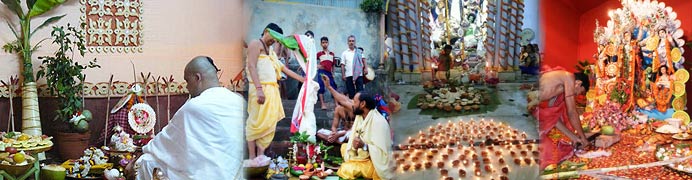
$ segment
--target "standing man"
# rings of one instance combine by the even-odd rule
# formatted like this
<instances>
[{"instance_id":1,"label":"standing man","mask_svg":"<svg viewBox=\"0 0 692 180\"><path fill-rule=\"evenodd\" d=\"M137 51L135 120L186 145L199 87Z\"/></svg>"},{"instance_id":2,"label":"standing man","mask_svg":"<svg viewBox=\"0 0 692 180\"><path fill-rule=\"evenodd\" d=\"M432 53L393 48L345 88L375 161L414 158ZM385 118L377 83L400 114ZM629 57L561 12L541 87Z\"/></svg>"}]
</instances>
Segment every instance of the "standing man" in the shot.
<instances>
[{"instance_id":1,"label":"standing man","mask_svg":"<svg viewBox=\"0 0 692 180\"><path fill-rule=\"evenodd\" d=\"M440 58L439 56L438 61L437 67L438 66L435 77L439 80L445 81L445 83L449 79L448 75L451 64L452 58L451 56L452 46L446 44L440 54Z\"/></svg>"},{"instance_id":2,"label":"standing man","mask_svg":"<svg viewBox=\"0 0 692 180\"><path fill-rule=\"evenodd\" d=\"M324 98L324 94L326 89L325 87L325 83L322 78L323 75L329 77L329 82L328 82L331 87L337 88L337 87L333 78L332 70L334 62L334 53L328 50L329 42L328 38L325 36L320 39L320 43L323 50L317 53L317 57L319 61L318 68L318 81L320 88L318 91L319 96L322 110L326 110L327 108Z\"/></svg>"},{"instance_id":3,"label":"standing man","mask_svg":"<svg viewBox=\"0 0 692 180\"><path fill-rule=\"evenodd\" d=\"M363 77L364 73L367 74L367 70L365 68L365 63L362 58L362 51L356 49L355 43L356 39L354 35L350 35L347 39L348 39L348 49L343 52L341 56L342 62L342 70L343 74L342 79L345 83L349 96L349 98L353 98L356 93L363 90Z\"/></svg>"},{"instance_id":4,"label":"standing man","mask_svg":"<svg viewBox=\"0 0 692 180\"><path fill-rule=\"evenodd\" d=\"M248 93L248 118L246 122L246 138L248 147L249 157L251 161L251 166L255 165L257 157L264 156L264 152L273 140L277 122L285 117L283 106L277 81L281 78L280 72L284 73L288 76L301 82L305 79L289 69L279 61L275 53L271 48L276 41L270 34L270 30L275 33L282 34L282 29L274 23L270 23L263 31L262 37L257 40L253 40L249 45L247 59L247 71L249 74L248 80L249 84Z\"/></svg>"}]
</instances>

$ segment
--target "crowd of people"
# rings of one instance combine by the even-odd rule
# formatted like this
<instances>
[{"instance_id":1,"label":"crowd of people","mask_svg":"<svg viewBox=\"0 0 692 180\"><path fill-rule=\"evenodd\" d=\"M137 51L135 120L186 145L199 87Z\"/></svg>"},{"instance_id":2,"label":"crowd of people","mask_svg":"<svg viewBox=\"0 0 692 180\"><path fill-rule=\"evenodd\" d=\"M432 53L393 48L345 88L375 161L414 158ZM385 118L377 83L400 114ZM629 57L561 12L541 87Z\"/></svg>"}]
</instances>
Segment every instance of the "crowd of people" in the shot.
<instances>
[{"instance_id":1,"label":"crowd of people","mask_svg":"<svg viewBox=\"0 0 692 180\"><path fill-rule=\"evenodd\" d=\"M353 34L347 37L348 48L342 52L338 62L334 52L329 49L329 39L326 35L318 39L322 50L316 53L318 68L317 80L320 86L318 93L322 110L329 108L323 94L329 91L335 101L334 121L329 129L320 129L315 136L328 143L343 144L341 154L345 161L337 173L341 178L352 179L358 176L379 179L391 179L393 172L393 164L390 154L392 141L388 122L376 108L379 103L373 94L364 91L365 75L372 72L368 72L366 59L363 55L363 49L356 46L356 38ZM248 91L248 117L246 123L246 136L250 165L256 164L267 158L265 150L270 146L275 134L277 122L285 117L284 109L281 102L281 95L277 81L281 80L281 72L302 83L306 81L304 77L286 67L280 59L289 59L288 55L275 38L270 35L270 31L283 35L283 29L271 22L265 28L260 39L252 41L248 46L247 69L249 86ZM334 78L341 78L346 88L346 92L338 92ZM358 159L364 156L349 157L349 151L367 152L367 159ZM341 77L334 77L334 67L341 67ZM316 39L312 31L307 31L304 35L310 38ZM275 43L279 48L271 48ZM277 54L285 55L280 58Z\"/></svg>"}]
</instances>

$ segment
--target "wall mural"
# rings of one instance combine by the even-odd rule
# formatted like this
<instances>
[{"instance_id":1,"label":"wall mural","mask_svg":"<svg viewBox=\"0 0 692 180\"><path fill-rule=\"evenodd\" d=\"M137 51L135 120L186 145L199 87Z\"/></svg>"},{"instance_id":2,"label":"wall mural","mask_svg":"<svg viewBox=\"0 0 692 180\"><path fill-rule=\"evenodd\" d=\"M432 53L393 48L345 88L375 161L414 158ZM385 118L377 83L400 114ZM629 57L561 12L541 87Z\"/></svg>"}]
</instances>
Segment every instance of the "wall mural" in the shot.
<instances>
[{"instance_id":1,"label":"wall mural","mask_svg":"<svg viewBox=\"0 0 692 180\"><path fill-rule=\"evenodd\" d=\"M143 27L142 22L142 0L79 0L82 6L80 9L83 14L80 18L85 25L83 33L86 38L88 52L96 53L133 53L142 52L142 31Z\"/></svg>"},{"instance_id":2,"label":"wall mural","mask_svg":"<svg viewBox=\"0 0 692 180\"><path fill-rule=\"evenodd\" d=\"M148 86L146 88L146 96L155 95L164 95L169 94L173 95L184 94L188 94L189 92L186 88L187 82L171 82L167 83L161 82L157 83L153 82L147 82ZM101 97L106 97L108 92L108 82L93 83L85 82L84 85L84 96L88 98ZM115 81L111 86L111 96L123 96L130 92L130 88L136 84L142 86L143 82L137 82L133 83L121 81ZM12 97L19 97L22 90L15 86L10 91L9 86L0 85L0 98L8 98L12 92ZM38 93L39 97L51 97L46 84L38 86ZM157 93L156 88L160 89ZM233 89L232 87L228 89Z\"/></svg>"}]
</instances>

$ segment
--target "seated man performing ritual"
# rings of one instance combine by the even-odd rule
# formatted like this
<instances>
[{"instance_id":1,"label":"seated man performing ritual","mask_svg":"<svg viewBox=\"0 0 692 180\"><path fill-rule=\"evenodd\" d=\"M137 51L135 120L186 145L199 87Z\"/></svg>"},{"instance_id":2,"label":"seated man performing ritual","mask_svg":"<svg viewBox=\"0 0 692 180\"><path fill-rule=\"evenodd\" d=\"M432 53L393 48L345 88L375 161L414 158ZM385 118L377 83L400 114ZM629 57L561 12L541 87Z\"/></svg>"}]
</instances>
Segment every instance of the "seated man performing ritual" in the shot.
<instances>
[{"instance_id":1,"label":"seated man performing ritual","mask_svg":"<svg viewBox=\"0 0 692 180\"><path fill-rule=\"evenodd\" d=\"M539 147L541 154L540 168L544 169L547 165L559 163L573 155L573 147L564 141L551 139L549 135L552 131L557 130L571 139L575 143L581 143L584 147L589 146L589 142L584 134L576 108L575 96L585 93L589 87L589 81L587 76L582 73L571 73L560 68L556 68L548 70L544 69L539 79L540 91L538 108L534 108L533 116L539 119L539 134L541 141ZM573 133L576 129L576 135Z\"/></svg>"},{"instance_id":2,"label":"seated man performing ritual","mask_svg":"<svg viewBox=\"0 0 692 180\"><path fill-rule=\"evenodd\" d=\"M355 179L359 177L370 179L392 179L394 174L394 163L391 156L392 150L391 146L392 142L389 125L387 121L376 108L377 102L374 96L365 92L360 92L355 95L353 100L348 99L343 95L335 96L335 101L347 109L351 110L356 116L355 121L352 127L353 132L348 139L347 143L341 146L341 154L344 161L337 173L338 176L343 179ZM336 94L333 88L329 88L331 93Z\"/></svg>"},{"instance_id":3,"label":"seated man performing ritual","mask_svg":"<svg viewBox=\"0 0 692 180\"><path fill-rule=\"evenodd\" d=\"M217 75L218 70L209 57L200 56L195 58L187 64L184 75L191 98L175 114L166 127L147 145L143 147L143 154L134 163L130 163L127 169L131 171L134 164L138 180L142 179L151 180L159 177L153 177L154 168L161 171L168 179L242 179L243 140L243 119L245 103L243 97L219 86Z\"/></svg>"},{"instance_id":4,"label":"seated man performing ritual","mask_svg":"<svg viewBox=\"0 0 692 180\"><path fill-rule=\"evenodd\" d=\"M330 143L334 143L341 144L348 141L348 137L352 134L352 127L354 119L353 107L343 105L352 101L351 99L335 90L329 83L325 83L324 88L328 90L333 95L336 102L337 107L335 108L333 120L331 130L324 129L320 129L317 133L317 137L321 139ZM324 75L319 78L325 81L331 77ZM342 126L342 130L337 130L339 125L340 123Z\"/></svg>"}]
</instances>

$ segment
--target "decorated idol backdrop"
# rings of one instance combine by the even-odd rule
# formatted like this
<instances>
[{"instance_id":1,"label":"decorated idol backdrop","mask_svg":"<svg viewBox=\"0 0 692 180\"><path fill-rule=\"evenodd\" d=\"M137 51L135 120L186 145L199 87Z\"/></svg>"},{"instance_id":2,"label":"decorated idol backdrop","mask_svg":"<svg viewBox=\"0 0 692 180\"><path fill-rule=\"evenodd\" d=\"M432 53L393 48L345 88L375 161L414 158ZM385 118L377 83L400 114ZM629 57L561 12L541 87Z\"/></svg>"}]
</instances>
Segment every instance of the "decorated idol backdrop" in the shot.
<instances>
[{"instance_id":1,"label":"decorated idol backdrop","mask_svg":"<svg viewBox=\"0 0 692 180\"><path fill-rule=\"evenodd\" d=\"M663 3L648 1L622 0L622 8L608 12L610 18L603 27L597 22L597 27L594 32L594 40L598 45L595 64L591 70L593 87L586 95L591 100L586 110L597 115L604 111L613 110L631 113L643 121L650 119L663 120L673 118L682 120L685 124L689 123L689 116L684 110L686 105L685 98L685 84L689 78L689 72L682 67L685 60L682 56L684 49L683 31L680 27L682 22L677 19L677 13ZM610 124L619 129L624 128L631 123L635 123L633 119L624 123L605 122L606 117L593 117L592 124Z\"/></svg>"}]
</instances>

